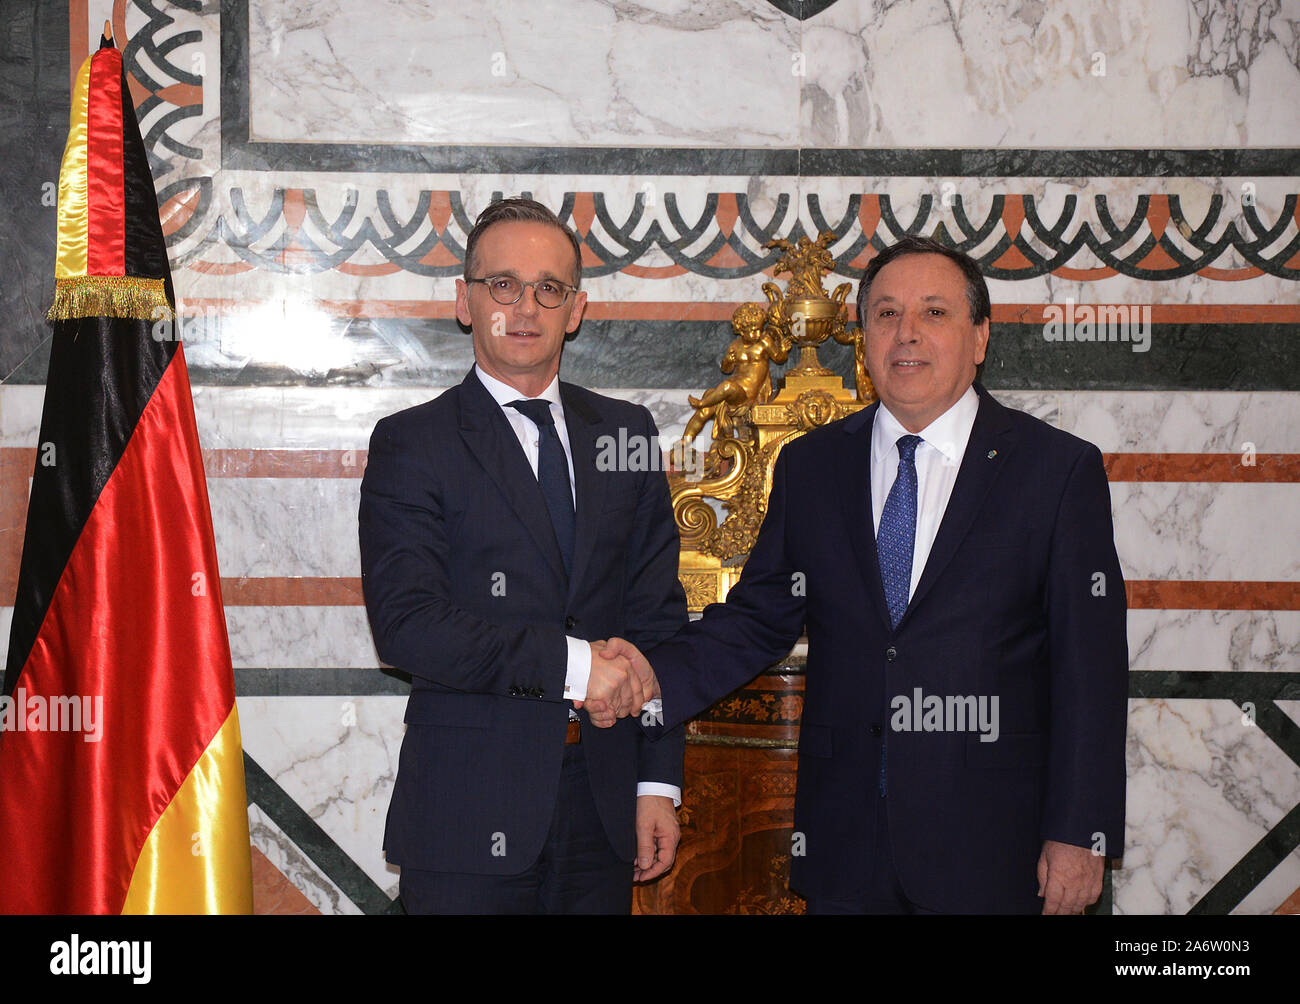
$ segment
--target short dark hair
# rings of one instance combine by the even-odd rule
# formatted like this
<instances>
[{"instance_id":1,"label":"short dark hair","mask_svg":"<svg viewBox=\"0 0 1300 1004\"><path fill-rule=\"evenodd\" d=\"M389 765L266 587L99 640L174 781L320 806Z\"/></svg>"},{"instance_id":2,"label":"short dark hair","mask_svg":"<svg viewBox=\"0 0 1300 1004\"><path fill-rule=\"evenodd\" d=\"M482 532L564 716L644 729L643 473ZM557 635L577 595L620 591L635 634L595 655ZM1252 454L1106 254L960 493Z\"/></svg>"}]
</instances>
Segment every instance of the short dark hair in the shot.
<instances>
[{"instance_id":1,"label":"short dark hair","mask_svg":"<svg viewBox=\"0 0 1300 1004\"><path fill-rule=\"evenodd\" d=\"M966 281L966 292L971 322L976 325L991 317L991 301L987 285L983 275L974 259L931 238L909 235L881 251L868 263L860 283L856 301L859 323L865 328L864 309L871 285L879 271L894 260L908 255L925 254L937 254L949 259L961 270Z\"/></svg>"},{"instance_id":2,"label":"short dark hair","mask_svg":"<svg viewBox=\"0 0 1300 1004\"><path fill-rule=\"evenodd\" d=\"M482 278L472 275L476 266L475 257L477 244L483 234L490 226L505 222L536 222L551 225L560 230L571 243L575 255L574 286L580 286L582 274L580 241L575 231L563 222L548 208L535 200L517 197L501 199L492 203L479 214L466 242L464 265L464 278Z\"/></svg>"}]
</instances>

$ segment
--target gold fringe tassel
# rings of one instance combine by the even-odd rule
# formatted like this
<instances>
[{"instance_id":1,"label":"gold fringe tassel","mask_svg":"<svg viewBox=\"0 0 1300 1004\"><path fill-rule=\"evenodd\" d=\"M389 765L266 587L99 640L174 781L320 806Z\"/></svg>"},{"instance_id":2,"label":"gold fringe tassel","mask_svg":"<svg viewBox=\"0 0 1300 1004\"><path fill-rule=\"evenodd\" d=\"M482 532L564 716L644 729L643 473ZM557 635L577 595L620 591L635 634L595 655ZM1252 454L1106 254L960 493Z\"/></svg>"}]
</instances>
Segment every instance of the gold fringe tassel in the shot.
<instances>
[{"instance_id":1,"label":"gold fringe tassel","mask_svg":"<svg viewBox=\"0 0 1300 1004\"><path fill-rule=\"evenodd\" d=\"M128 276L77 276L56 279L55 299L46 319L57 320L101 316L155 321L174 320L174 311L167 299L163 279Z\"/></svg>"}]
</instances>

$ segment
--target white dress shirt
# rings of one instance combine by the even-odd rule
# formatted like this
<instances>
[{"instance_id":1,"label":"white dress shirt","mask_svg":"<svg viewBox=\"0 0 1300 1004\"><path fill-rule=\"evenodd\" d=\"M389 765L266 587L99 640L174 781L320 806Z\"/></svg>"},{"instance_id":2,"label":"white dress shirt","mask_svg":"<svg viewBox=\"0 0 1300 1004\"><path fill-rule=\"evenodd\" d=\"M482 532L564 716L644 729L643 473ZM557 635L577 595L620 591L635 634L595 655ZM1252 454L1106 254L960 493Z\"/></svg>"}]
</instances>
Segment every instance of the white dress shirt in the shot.
<instances>
[{"instance_id":1,"label":"white dress shirt","mask_svg":"<svg viewBox=\"0 0 1300 1004\"><path fill-rule=\"evenodd\" d=\"M475 374L502 410L523 449L535 477L538 473L540 446L540 431L534 422L517 409L509 406L511 402L529 398L518 390L488 374L476 363ZM591 669L591 646L586 640L566 636L568 650L564 696L569 700L584 700ZM572 454L560 395L558 374L536 398L548 401L558 436L568 463L570 489L577 505ZM637 795L661 795L673 798L675 805L681 805L681 790L677 786L654 782L639 782ZM647 710L657 711L662 703L656 699L645 706Z\"/></svg>"},{"instance_id":2,"label":"white dress shirt","mask_svg":"<svg viewBox=\"0 0 1300 1004\"><path fill-rule=\"evenodd\" d=\"M919 433L923 442L917 446L914 458L917 475L917 515L909 597L915 592L948 504L978 410L978 396L972 385L950 408ZM897 440L910 433L881 402L874 422L870 448L873 536L877 536L886 498L896 478L899 464Z\"/></svg>"}]
</instances>

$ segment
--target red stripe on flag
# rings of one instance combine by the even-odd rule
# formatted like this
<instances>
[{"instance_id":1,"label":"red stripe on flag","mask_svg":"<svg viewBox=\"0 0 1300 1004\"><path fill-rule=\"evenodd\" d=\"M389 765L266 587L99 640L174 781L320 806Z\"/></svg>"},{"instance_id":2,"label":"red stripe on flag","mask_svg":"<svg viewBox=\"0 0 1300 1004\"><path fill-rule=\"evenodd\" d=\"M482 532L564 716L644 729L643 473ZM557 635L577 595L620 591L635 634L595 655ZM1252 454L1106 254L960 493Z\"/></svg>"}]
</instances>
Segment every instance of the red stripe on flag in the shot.
<instances>
[{"instance_id":1,"label":"red stripe on flag","mask_svg":"<svg viewBox=\"0 0 1300 1004\"><path fill-rule=\"evenodd\" d=\"M121 275L125 274L124 253L125 236L122 97L121 87L122 69L120 52L114 48L100 49L92 59L88 95L88 230L87 269L89 275Z\"/></svg>"},{"instance_id":2,"label":"red stripe on flag","mask_svg":"<svg viewBox=\"0 0 1300 1004\"><path fill-rule=\"evenodd\" d=\"M37 699L53 709L52 698L102 698L98 741L87 741L89 730L52 731L48 710L42 730L0 732L0 837L5 873L0 885L0 913L120 913L137 858L150 831L229 714L235 697L208 501L183 351L178 348L74 546L13 696L27 726Z\"/></svg>"}]
</instances>

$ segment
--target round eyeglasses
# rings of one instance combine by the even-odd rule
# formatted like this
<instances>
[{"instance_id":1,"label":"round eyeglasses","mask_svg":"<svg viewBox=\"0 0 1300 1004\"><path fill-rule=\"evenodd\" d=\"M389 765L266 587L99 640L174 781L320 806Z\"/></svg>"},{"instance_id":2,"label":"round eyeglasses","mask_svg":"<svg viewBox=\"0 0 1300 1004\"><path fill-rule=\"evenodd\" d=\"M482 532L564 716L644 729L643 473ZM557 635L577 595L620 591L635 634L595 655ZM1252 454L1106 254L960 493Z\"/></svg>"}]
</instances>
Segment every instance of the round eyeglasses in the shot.
<instances>
[{"instance_id":1,"label":"round eyeglasses","mask_svg":"<svg viewBox=\"0 0 1300 1004\"><path fill-rule=\"evenodd\" d=\"M466 279L466 283L483 283L494 301L503 305L513 305L521 299L524 287L532 287L536 301L542 307L552 309L557 308L565 302L574 287L553 279L543 279L532 282L524 282L512 276L503 275L470 279Z\"/></svg>"}]
</instances>

